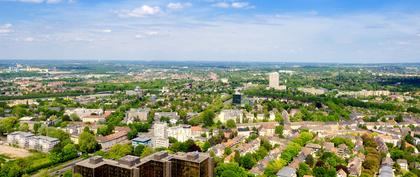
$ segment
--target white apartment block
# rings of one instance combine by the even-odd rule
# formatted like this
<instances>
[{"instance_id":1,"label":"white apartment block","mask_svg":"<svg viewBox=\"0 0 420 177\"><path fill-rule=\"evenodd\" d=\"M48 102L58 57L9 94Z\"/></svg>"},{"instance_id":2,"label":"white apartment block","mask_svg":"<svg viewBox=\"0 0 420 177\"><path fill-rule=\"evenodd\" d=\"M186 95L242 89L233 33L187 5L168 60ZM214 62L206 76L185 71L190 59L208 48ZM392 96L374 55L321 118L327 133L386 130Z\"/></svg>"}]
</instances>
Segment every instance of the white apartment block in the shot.
<instances>
[{"instance_id":1,"label":"white apartment block","mask_svg":"<svg viewBox=\"0 0 420 177\"><path fill-rule=\"evenodd\" d=\"M147 121L149 112L150 112L150 109L146 108L147 109L133 109L133 108L126 112L125 122L128 124L132 123L136 121Z\"/></svg>"},{"instance_id":2,"label":"white apartment block","mask_svg":"<svg viewBox=\"0 0 420 177\"><path fill-rule=\"evenodd\" d=\"M279 85L279 73L277 72L271 72L273 73L269 73L269 88L277 88Z\"/></svg>"},{"instance_id":3,"label":"white apartment block","mask_svg":"<svg viewBox=\"0 0 420 177\"><path fill-rule=\"evenodd\" d=\"M154 131L154 137L159 138L168 138L168 131L167 133L168 126L166 122L157 122L153 124L154 128L153 133Z\"/></svg>"},{"instance_id":4,"label":"white apartment block","mask_svg":"<svg viewBox=\"0 0 420 177\"><path fill-rule=\"evenodd\" d=\"M226 123L228 119L229 120L233 120L237 123L243 123L243 112L242 110L230 109L228 110L222 110L218 116L218 121L219 119L222 123Z\"/></svg>"},{"instance_id":5,"label":"white apartment block","mask_svg":"<svg viewBox=\"0 0 420 177\"><path fill-rule=\"evenodd\" d=\"M105 112L101 109L92 109L80 108L77 108L73 109L69 109L65 110L65 115L69 115L69 116L73 114L75 114L80 117L80 118L89 116L94 115L103 115L104 113Z\"/></svg>"},{"instance_id":6,"label":"white apartment block","mask_svg":"<svg viewBox=\"0 0 420 177\"><path fill-rule=\"evenodd\" d=\"M49 152L54 146L60 142L57 138L55 138L44 136L34 136L34 134L27 132L12 132L14 133L10 133L7 137L7 142L11 145L16 145L22 148L38 150L39 151L45 152Z\"/></svg>"},{"instance_id":7,"label":"white apartment block","mask_svg":"<svg viewBox=\"0 0 420 177\"><path fill-rule=\"evenodd\" d=\"M192 134L191 127L190 125L177 125L179 126L169 127L168 130L168 136L176 139L180 142L184 142L192 138Z\"/></svg>"}]
</instances>

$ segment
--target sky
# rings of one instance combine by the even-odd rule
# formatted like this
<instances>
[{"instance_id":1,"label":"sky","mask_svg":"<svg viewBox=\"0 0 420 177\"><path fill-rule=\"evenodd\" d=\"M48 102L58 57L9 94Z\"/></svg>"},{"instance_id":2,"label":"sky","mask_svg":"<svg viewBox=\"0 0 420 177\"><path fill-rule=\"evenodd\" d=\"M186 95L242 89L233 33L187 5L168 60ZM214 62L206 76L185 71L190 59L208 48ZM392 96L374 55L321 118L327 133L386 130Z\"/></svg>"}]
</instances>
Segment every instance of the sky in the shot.
<instances>
[{"instance_id":1,"label":"sky","mask_svg":"<svg viewBox=\"0 0 420 177\"><path fill-rule=\"evenodd\" d=\"M176 0L28 0L0 0L0 59L47 59L64 60L68 59L119 60L180 60L203 61L250 61L368 63L420 62L420 0L196 0L192 1Z\"/></svg>"}]
</instances>

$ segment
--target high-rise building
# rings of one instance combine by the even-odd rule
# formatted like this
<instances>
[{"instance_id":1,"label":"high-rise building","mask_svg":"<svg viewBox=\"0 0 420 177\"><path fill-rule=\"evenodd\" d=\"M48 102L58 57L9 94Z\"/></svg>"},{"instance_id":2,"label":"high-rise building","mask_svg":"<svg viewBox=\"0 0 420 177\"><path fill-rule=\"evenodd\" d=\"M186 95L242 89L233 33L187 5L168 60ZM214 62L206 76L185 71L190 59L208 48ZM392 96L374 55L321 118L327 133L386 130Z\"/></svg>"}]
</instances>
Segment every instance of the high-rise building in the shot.
<instances>
[{"instance_id":1,"label":"high-rise building","mask_svg":"<svg viewBox=\"0 0 420 177\"><path fill-rule=\"evenodd\" d=\"M138 157L129 155L124 157L117 161L105 159L99 156L92 157L83 161L77 163L74 167L74 172L80 174L84 177L213 177L213 171L214 167L212 159L208 154L195 152L172 154L171 155L166 152L158 152L141 159Z\"/></svg>"},{"instance_id":2,"label":"high-rise building","mask_svg":"<svg viewBox=\"0 0 420 177\"><path fill-rule=\"evenodd\" d=\"M269 73L269 88L272 88L277 89L279 86L279 73L275 72L271 72L273 73Z\"/></svg>"},{"instance_id":3,"label":"high-rise building","mask_svg":"<svg viewBox=\"0 0 420 177\"><path fill-rule=\"evenodd\" d=\"M168 138L167 130L168 126L166 122L158 122L154 123L154 137L163 138Z\"/></svg>"},{"instance_id":4,"label":"high-rise building","mask_svg":"<svg viewBox=\"0 0 420 177\"><path fill-rule=\"evenodd\" d=\"M242 101L242 95L237 93L238 94L234 94L232 100L232 104L235 104L240 105Z\"/></svg>"}]
</instances>

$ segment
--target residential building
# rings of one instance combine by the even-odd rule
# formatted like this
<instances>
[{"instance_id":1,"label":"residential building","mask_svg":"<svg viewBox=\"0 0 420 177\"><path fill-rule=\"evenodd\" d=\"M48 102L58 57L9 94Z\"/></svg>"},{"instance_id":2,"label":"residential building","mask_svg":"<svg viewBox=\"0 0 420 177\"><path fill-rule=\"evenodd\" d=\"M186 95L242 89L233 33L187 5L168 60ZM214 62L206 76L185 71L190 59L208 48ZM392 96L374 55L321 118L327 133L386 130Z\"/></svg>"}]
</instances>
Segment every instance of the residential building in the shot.
<instances>
[{"instance_id":1,"label":"residential building","mask_svg":"<svg viewBox=\"0 0 420 177\"><path fill-rule=\"evenodd\" d=\"M168 118L170 123L172 124L176 124L177 122L180 118L180 117L177 112L156 112L154 116L155 120L160 121L161 118L163 117Z\"/></svg>"},{"instance_id":2,"label":"residential building","mask_svg":"<svg viewBox=\"0 0 420 177\"><path fill-rule=\"evenodd\" d=\"M226 123L228 119L229 120L233 120L237 123L243 123L243 111L241 110L233 109L229 109L227 110L222 110L218 116L218 121L219 119L222 123Z\"/></svg>"},{"instance_id":3,"label":"residential building","mask_svg":"<svg viewBox=\"0 0 420 177\"><path fill-rule=\"evenodd\" d=\"M157 148L158 147L169 147L168 130L168 126L166 122L155 122L153 126L153 134L152 143L153 147Z\"/></svg>"},{"instance_id":4,"label":"residential building","mask_svg":"<svg viewBox=\"0 0 420 177\"><path fill-rule=\"evenodd\" d=\"M168 136L176 139L180 142L184 142L188 140L188 139L192 139L192 135L191 126L189 125L179 125L177 126L169 127L168 130Z\"/></svg>"},{"instance_id":5,"label":"residential building","mask_svg":"<svg viewBox=\"0 0 420 177\"><path fill-rule=\"evenodd\" d=\"M377 177L394 177L394 173L392 167L384 165L384 166L381 167L379 171L379 176Z\"/></svg>"},{"instance_id":6,"label":"residential building","mask_svg":"<svg viewBox=\"0 0 420 177\"><path fill-rule=\"evenodd\" d=\"M296 169L289 167L285 166L287 167L284 167L280 170L278 171L276 175L278 176L276 177L297 177L296 173Z\"/></svg>"},{"instance_id":7,"label":"residential building","mask_svg":"<svg viewBox=\"0 0 420 177\"><path fill-rule=\"evenodd\" d=\"M286 86L284 85L279 85L279 73L277 72L271 72L273 73L269 73L269 88L272 88L278 90L285 90L286 88Z\"/></svg>"},{"instance_id":8,"label":"residential building","mask_svg":"<svg viewBox=\"0 0 420 177\"><path fill-rule=\"evenodd\" d=\"M407 160L403 159L397 159L397 161L396 161L399 165L401 169L407 171L408 169L408 165Z\"/></svg>"},{"instance_id":9,"label":"residential building","mask_svg":"<svg viewBox=\"0 0 420 177\"><path fill-rule=\"evenodd\" d=\"M102 149L108 149L114 145L127 140L127 135L130 130L130 128L126 127L116 127L114 133L111 134L106 136L101 136L97 137L97 140L100 145L101 145Z\"/></svg>"},{"instance_id":10,"label":"residential building","mask_svg":"<svg viewBox=\"0 0 420 177\"><path fill-rule=\"evenodd\" d=\"M132 138L131 142L134 147L138 146L139 145L151 146L152 144L152 139L148 137L137 137L133 139Z\"/></svg>"},{"instance_id":11,"label":"residential building","mask_svg":"<svg viewBox=\"0 0 420 177\"><path fill-rule=\"evenodd\" d=\"M347 177L347 173L342 169L339 169L337 172L337 177Z\"/></svg>"},{"instance_id":12,"label":"residential building","mask_svg":"<svg viewBox=\"0 0 420 177\"><path fill-rule=\"evenodd\" d=\"M143 121L143 122L148 120L148 115L150 111L150 109L149 108L141 109L133 109L133 108L126 112L125 120L124 121L128 124L132 123L136 121Z\"/></svg>"},{"instance_id":13,"label":"residential building","mask_svg":"<svg viewBox=\"0 0 420 177\"><path fill-rule=\"evenodd\" d=\"M73 171L80 174L85 177L213 177L213 171L214 167L212 158L208 154L195 152L186 153L170 154L166 152L158 152L141 159L138 157L128 155L117 161L113 160L105 159L99 156L92 157L83 161L76 163Z\"/></svg>"},{"instance_id":14,"label":"residential building","mask_svg":"<svg viewBox=\"0 0 420 177\"><path fill-rule=\"evenodd\" d=\"M234 94L232 100L232 104L235 104L240 105L242 102L242 95L240 94Z\"/></svg>"},{"instance_id":15,"label":"residential building","mask_svg":"<svg viewBox=\"0 0 420 177\"><path fill-rule=\"evenodd\" d=\"M34 134L27 132L14 132L7 135L7 142L11 145L16 145L22 148L31 149L44 152L48 152L53 149L54 146L60 142L57 138L55 138L44 136L35 136Z\"/></svg>"}]
</instances>

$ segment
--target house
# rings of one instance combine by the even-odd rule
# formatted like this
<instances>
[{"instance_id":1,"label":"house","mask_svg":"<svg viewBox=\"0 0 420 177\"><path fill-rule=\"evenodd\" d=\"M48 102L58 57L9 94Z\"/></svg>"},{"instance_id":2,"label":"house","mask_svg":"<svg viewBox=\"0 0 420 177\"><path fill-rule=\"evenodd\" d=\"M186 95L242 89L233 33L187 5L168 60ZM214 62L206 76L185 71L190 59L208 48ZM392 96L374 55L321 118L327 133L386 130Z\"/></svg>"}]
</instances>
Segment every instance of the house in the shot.
<instances>
[{"instance_id":1,"label":"house","mask_svg":"<svg viewBox=\"0 0 420 177\"><path fill-rule=\"evenodd\" d=\"M337 150L337 155L338 155L343 158L347 158L349 157L351 152L347 145L343 143L343 144L338 145Z\"/></svg>"},{"instance_id":2,"label":"house","mask_svg":"<svg viewBox=\"0 0 420 177\"><path fill-rule=\"evenodd\" d=\"M394 173L392 167L384 165L380 168L379 172L379 176L377 177L394 177Z\"/></svg>"},{"instance_id":3,"label":"house","mask_svg":"<svg viewBox=\"0 0 420 177\"><path fill-rule=\"evenodd\" d=\"M324 142L323 147L326 151L334 153L338 152L336 151L338 150L334 147L334 143L328 142Z\"/></svg>"},{"instance_id":4,"label":"house","mask_svg":"<svg viewBox=\"0 0 420 177\"><path fill-rule=\"evenodd\" d=\"M361 174L362 168L362 164L363 160L362 159L358 157L355 157L353 158L349 161L348 166L349 176L360 176Z\"/></svg>"},{"instance_id":5,"label":"house","mask_svg":"<svg viewBox=\"0 0 420 177\"><path fill-rule=\"evenodd\" d=\"M223 156L225 148L227 148L222 144L218 144L209 149L210 150L212 150L215 154L215 155L220 157Z\"/></svg>"},{"instance_id":6,"label":"house","mask_svg":"<svg viewBox=\"0 0 420 177\"><path fill-rule=\"evenodd\" d=\"M147 137L137 137L131 140L133 146L135 147L139 145L150 146L152 145L152 141L151 138Z\"/></svg>"},{"instance_id":7,"label":"house","mask_svg":"<svg viewBox=\"0 0 420 177\"><path fill-rule=\"evenodd\" d=\"M256 151L260 146L260 139L258 138L248 143L242 145L238 147L238 149L240 153L241 154L252 153Z\"/></svg>"},{"instance_id":8,"label":"house","mask_svg":"<svg viewBox=\"0 0 420 177\"><path fill-rule=\"evenodd\" d=\"M126 112L125 120L124 121L128 124L132 123L136 121L147 121L148 119L148 115L150 111L150 109L149 108L141 109L133 109L133 108Z\"/></svg>"},{"instance_id":9,"label":"house","mask_svg":"<svg viewBox=\"0 0 420 177\"><path fill-rule=\"evenodd\" d=\"M277 124L275 123L271 123L273 124L264 124L260 126L259 131L259 135L261 136L265 136L269 137L270 136L274 136L275 134L275 128Z\"/></svg>"},{"instance_id":10,"label":"house","mask_svg":"<svg viewBox=\"0 0 420 177\"><path fill-rule=\"evenodd\" d=\"M314 152L317 152L322 149L321 145L312 143L309 143L304 147L312 149Z\"/></svg>"},{"instance_id":11,"label":"house","mask_svg":"<svg viewBox=\"0 0 420 177\"><path fill-rule=\"evenodd\" d=\"M249 127L239 127L241 128L237 128L238 136L240 136L249 137L252 132Z\"/></svg>"},{"instance_id":12,"label":"house","mask_svg":"<svg viewBox=\"0 0 420 177\"><path fill-rule=\"evenodd\" d=\"M279 177L297 177L296 173L296 169L289 167L285 166L287 167L284 167L280 170L277 172L276 176Z\"/></svg>"},{"instance_id":13,"label":"house","mask_svg":"<svg viewBox=\"0 0 420 177\"><path fill-rule=\"evenodd\" d=\"M407 160L403 159L397 159L397 161L396 161L399 165L402 170L408 171L408 165Z\"/></svg>"},{"instance_id":14,"label":"house","mask_svg":"<svg viewBox=\"0 0 420 177\"><path fill-rule=\"evenodd\" d=\"M113 134L109 134L111 135L97 137L98 143L101 145L102 149L108 149L114 145L127 140L127 135L130 130L130 128L126 127L116 127Z\"/></svg>"},{"instance_id":15,"label":"house","mask_svg":"<svg viewBox=\"0 0 420 177\"><path fill-rule=\"evenodd\" d=\"M177 122L180 118L180 117L177 112L156 112L154 116L155 120L159 121L164 117L169 119L169 123L174 124L178 123Z\"/></svg>"},{"instance_id":16,"label":"house","mask_svg":"<svg viewBox=\"0 0 420 177\"><path fill-rule=\"evenodd\" d=\"M341 169L337 171L337 177L347 177L347 173L342 169Z\"/></svg>"},{"instance_id":17,"label":"house","mask_svg":"<svg viewBox=\"0 0 420 177\"><path fill-rule=\"evenodd\" d=\"M60 142L57 138L55 138L44 136L35 136L34 134L27 132L14 132L7 135L7 140L8 144L12 145L16 145L21 148L38 150L36 151L48 152L53 149L54 146Z\"/></svg>"},{"instance_id":18,"label":"house","mask_svg":"<svg viewBox=\"0 0 420 177\"><path fill-rule=\"evenodd\" d=\"M227 110L222 110L218 116L218 121L219 119L222 123L226 123L228 119L229 120L233 120L237 123L243 123L243 111L241 110L233 109L229 109Z\"/></svg>"}]
</instances>

